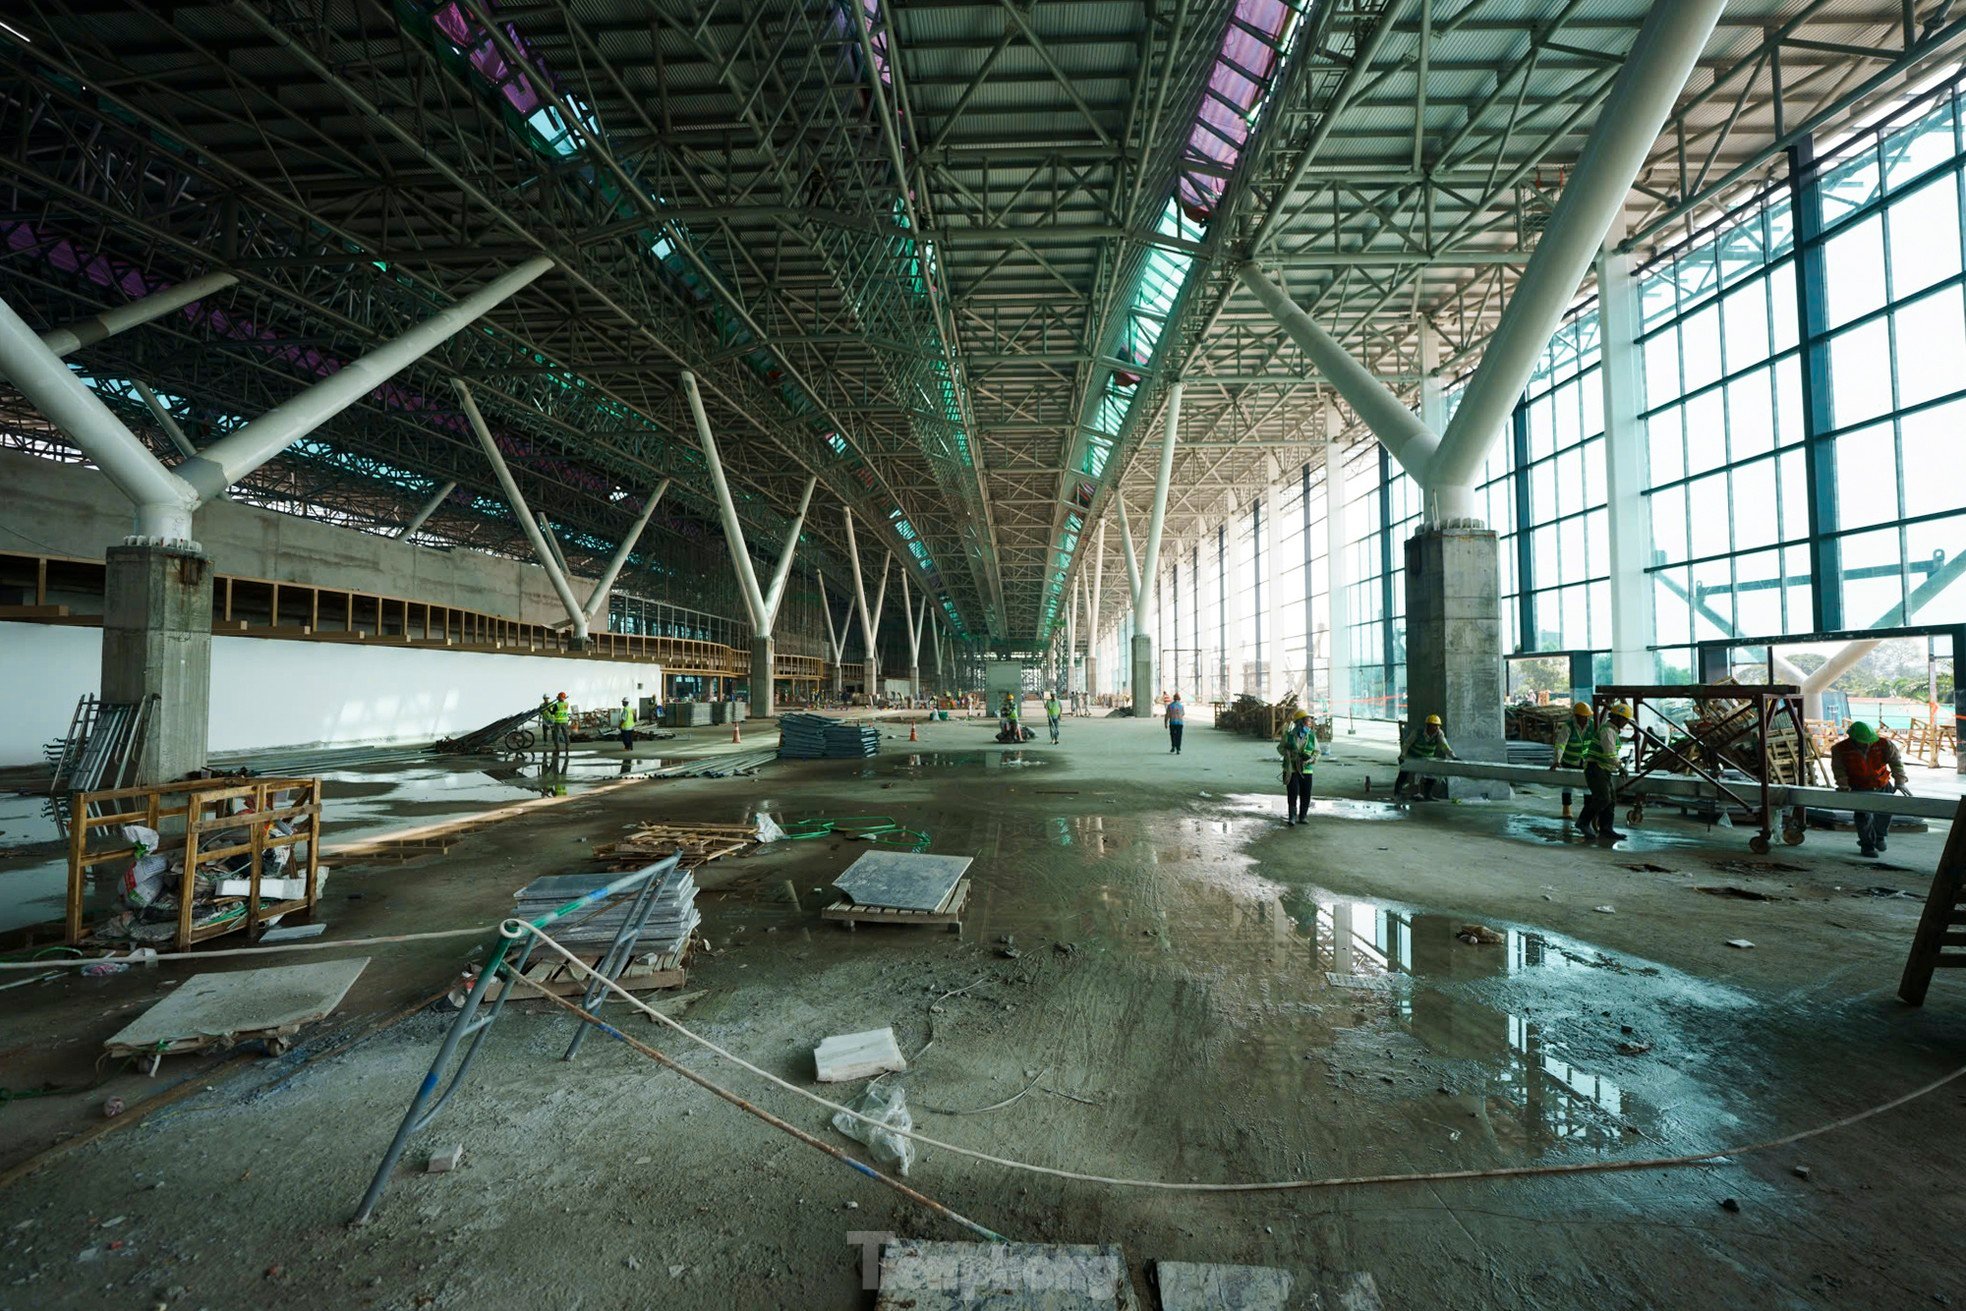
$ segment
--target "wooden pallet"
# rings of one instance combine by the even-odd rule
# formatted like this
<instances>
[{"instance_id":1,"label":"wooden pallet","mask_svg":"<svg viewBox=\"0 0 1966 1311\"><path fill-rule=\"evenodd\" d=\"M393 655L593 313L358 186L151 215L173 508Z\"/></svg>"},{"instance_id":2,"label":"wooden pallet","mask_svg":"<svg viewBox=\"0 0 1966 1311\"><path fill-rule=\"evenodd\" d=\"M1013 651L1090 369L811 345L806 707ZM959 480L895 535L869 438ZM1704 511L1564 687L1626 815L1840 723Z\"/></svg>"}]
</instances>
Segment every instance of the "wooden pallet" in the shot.
<instances>
[{"instance_id":1,"label":"wooden pallet","mask_svg":"<svg viewBox=\"0 0 1966 1311\"><path fill-rule=\"evenodd\" d=\"M969 894L971 880L964 878L958 882L943 907L935 911L925 911L863 905L849 901L825 907L820 912L822 919L841 921L850 932L861 922L905 925L914 927L947 926L951 932L961 933L962 924L961 914Z\"/></svg>"},{"instance_id":2,"label":"wooden pallet","mask_svg":"<svg viewBox=\"0 0 1966 1311\"><path fill-rule=\"evenodd\" d=\"M1900 997L1912 1006L1922 1005L1935 969L1966 967L1966 941L1966 799L1962 799L1951 822L1951 830L1931 886L1901 980Z\"/></svg>"},{"instance_id":3,"label":"wooden pallet","mask_svg":"<svg viewBox=\"0 0 1966 1311\"><path fill-rule=\"evenodd\" d=\"M584 994L591 979L588 975L572 969L562 961L535 961L527 973L536 986L518 985L513 994L515 1002L539 997L539 986L555 996L578 998ZM615 980L621 988L631 994L680 988L687 982L687 972L680 958L674 966L641 974L634 974ZM501 976L488 987L484 1002L495 1001L510 984ZM598 965L599 955L586 960L590 966Z\"/></svg>"},{"instance_id":4,"label":"wooden pallet","mask_svg":"<svg viewBox=\"0 0 1966 1311\"><path fill-rule=\"evenodd\" d=\"M693 868L744 849L757 841L756 826L744 824L709 824L691 825L662 823L643 825L621 840L597 846L593 853L596 859L607 862L615 869L631 870L673 854L680 854L684 868Z\"/></svg>"}]
</instances>

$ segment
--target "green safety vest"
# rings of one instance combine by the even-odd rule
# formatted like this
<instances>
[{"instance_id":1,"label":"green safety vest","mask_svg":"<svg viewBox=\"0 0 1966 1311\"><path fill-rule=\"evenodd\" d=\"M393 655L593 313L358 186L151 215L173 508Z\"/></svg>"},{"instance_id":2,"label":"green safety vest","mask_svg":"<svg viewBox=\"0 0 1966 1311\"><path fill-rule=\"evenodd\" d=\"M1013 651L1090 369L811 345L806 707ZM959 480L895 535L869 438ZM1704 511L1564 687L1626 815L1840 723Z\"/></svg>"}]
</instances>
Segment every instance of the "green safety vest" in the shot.
<instances>
[{"instance_id":1,"label":"green safety vest","mask_svg":"<svg viewBox=\"0 0 1966 1311\"><path fill-rule=\"evenodd\" d=\"M1574 720L1565 729L1567 736L1557 744L1557 762L1565 766L1579 768L1585 764L1592 751L1593 735L1590 729L1578 725Z\"/></svg>"},{"instance_id":2,"label":"green safety vest","mask_svg":"<svg viewBox=\"0 0 1966 1311\"><path fill-rule=\"evenodd\" d=\"M1044 704L1045 711L1048 717L1055 718L1059 717L1061 713L1061 706L1055 697L1047 700Z\"/></svg>"},{"instance_id":3,"label":"green safety vest","mask_svg":"<svg viewBox=\"0 0 1966 1311\"><path fill-rule=\"evenodd\" d=\"M621 727L624 731L635 728L637 721L637 717L633 707L623 707L621 717Z\"/></svg>"},{"instance_id":4,"label":"green safety vest","mask_svg":"<svg viewBox=\"0 0 1966 1311\"><path fill-rule=\"evenodd\" d=\"M1619 744L1615 728L1607 725L1594 736L1587 746L1586 763L1599 765L1609 770L1616 770L1620 764Z\"/></svg>"},{"instance_id":5,"label":"green safety vest","mask_svg":"<svg viewBox=\"0 0 1966 1311\"><path fill-rule=\"evenodd\" d=\"M1443 756L1449 747L1445 739L1436 737L1424 730L1408 748L1407 754L1412 757L1429 759Z\"/></svg>"},{"instance_id":6,"label":"green safety vest","mask_svg":"<svg viewBox=\"0 0 1966 1311\"><path fill-rule=\"evenodd\" d=\"M1301 730L1293 726L1285 730L1278 744L1278 752L1283 757L1286 769L1295 764L1298 773L1306 775L1311 774L1319 754L1319 750L1315 734L1307 727Z\"/></svg>"},{"instance_id":7,"label":"green safety vest","mask_svg":"<svg viewBox=\"0 0 1966 1311\"><path fill-rule=\"evenodd\" d=\"M570 723L571 715L570 703L556 700L549 709L549 717L552 723L565 724Z\"/></svg>"}]
</instances>

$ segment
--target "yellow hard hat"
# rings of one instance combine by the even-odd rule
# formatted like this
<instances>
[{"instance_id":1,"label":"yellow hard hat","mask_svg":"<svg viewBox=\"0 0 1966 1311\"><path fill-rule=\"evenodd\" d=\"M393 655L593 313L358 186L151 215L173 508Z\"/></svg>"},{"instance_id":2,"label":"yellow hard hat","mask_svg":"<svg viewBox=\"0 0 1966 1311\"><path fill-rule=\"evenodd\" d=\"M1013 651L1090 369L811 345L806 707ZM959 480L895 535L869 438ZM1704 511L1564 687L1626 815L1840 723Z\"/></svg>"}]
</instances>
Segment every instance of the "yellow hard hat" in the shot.
<instances>
[{"instance_id":1,"label":"yellow hard hat","mask_svg":"<svg viewBox=\"0 0 1966 1311\"><path fill-rule=\"evenodd\" d=\"M1593 707L1588 703L1579 701L1573 704L1573 715L1580 716L1589 716L1593 714Z\"/></svg>"},{"instance_id":2,"label":"yellow hard hat","mask_svg":"<svg viewBox=\"0 0 1966 1311\"><path fill-rule=\"evenodd\" d=\"M1632 708L1629 704L1621 702L1612 706L1608 713L1612 716L1619 717L1629 721L1634 718L1634 713Z\"/></svg>"},{"instance_id":3,"label":"yellow hard hat","mask_svg":"<svg viewBox=\"0 0 1966 1311\"><path fill-rule=\"evenodd\" d=\"M1310 712L1306 710L1300 709L1293 715L1293 720L1300 722L1311 718Z\"/></svg>"},{"instance_id":4,"label":"yellow hard hat","mask_svg":"<svg viewBox=\"0 0 1966 1311\"><path fill-rule=\"evenodd\" d=\"M1438 714L1429 714L1424 722L1429 726L1441 726L1443 721Z\"/></svg>"}]
</instances>

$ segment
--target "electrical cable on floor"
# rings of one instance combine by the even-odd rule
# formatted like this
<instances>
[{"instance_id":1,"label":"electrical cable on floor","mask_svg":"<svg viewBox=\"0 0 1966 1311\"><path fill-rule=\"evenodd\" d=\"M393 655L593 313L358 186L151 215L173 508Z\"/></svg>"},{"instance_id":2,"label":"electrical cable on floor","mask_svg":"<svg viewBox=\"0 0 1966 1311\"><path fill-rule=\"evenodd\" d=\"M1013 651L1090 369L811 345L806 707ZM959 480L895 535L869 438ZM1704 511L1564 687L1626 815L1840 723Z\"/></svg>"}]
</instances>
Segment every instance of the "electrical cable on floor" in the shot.
<instances>
[{"instance_id":1,"label":"electrical cable on floor","mask_svg":"<svg viewBox=\"0 0 1966 1311\"><path fill-rule=\"evenodd\" d=\"M507 919L499 928L502 935L517 941L526 932L588 977L600 980L607 989L638 1010L696 1044L776 1086L827 1109L920 1144L1013 1170L1088 1183L1173 1192L1218 1193L1295 1191L1374 1185L1633 1171L1704 1164L1789 1145L1845 1128L1910 1103L1966 1076L1966 1065L1890 1100L1830 1122L1784 1136L1711 1151L1667 1157L1444 1171L1300 1179L1247 1183L1198 1183L1102 1176L1024 1162L963 1147L914 1131L899 1129L787 1081L747 1061L654 1009L580 960L539 928L523 920ZM670 1067L682 1071L673 1060L627 1038L584 1012L587 1019ZM739 1097L690 1072L687 1077L729 1100L748 1107Z\"/></svg>"},{"instance_id":2,"label":"electrical cable on floor","mask_svg":"<svg viewBox=\"0 0 1966 1311\"><path fill-rule=\"evenodd\" d=\"M162 961L183 960L208 960L226 957L253 956L282 952L330 950L491 934L495 926L483 925L457 929L334 941L278 943L245 948L231 948L192 952L154 953L139 950L125 956L112 955L61 960L0 961L0 970L49 969L84 967L108 964L147 965Z\"/></svg>"}]
</instances>

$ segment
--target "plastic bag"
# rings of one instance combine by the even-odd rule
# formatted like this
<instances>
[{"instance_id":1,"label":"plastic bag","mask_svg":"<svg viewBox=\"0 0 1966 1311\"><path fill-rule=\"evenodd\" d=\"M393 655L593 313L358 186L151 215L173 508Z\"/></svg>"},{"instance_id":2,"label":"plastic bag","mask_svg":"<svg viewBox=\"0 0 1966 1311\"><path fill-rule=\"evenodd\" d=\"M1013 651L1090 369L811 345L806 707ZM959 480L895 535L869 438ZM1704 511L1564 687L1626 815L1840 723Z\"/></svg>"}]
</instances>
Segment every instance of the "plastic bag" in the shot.
<instances>
[{"instance_id":1,"label":"plastic bag","mask_svg":"<svg viewBox=\"0 0 1966 1311\"><path fill-rule=\"evenodd\" d=\"M127 869L123 877L121 890L124 903L131 908L140 910L151 906L165 892L166 876L172 867L169 859L161 855L148 854L139 856Z\"/></svg>"},{"instance_id":2,"label":"plastic bag","mask_svg":"<svg viewBox=\"0 0 1966 1311\"><path fill-rule=\"evenodd\" d=\"M877 1082L867 1088L856 1108L859 1113L878 1123L871 1123L837 1112L832 1120L833 1126L848 1137L866 1145L877 1163L891 1168L903 1178L908 1175L915 1159L915 1143L894 1130L911 1132L914 1127L912 1116L906 1104L905 1089L898 1085L887 1087Z\"/></svg>"},{"instance_id":3,"label":"plastic bag","mask_svg":"<svg viewBox=\"0 0 1966 1311\"><path fill-rule=\"evenodd\" d=\"M768 813L759 810L754 817L757 834L757 841L761 844L767 844L785 839L785 834L783 830Z\"/></svg>"}]
</instances>

